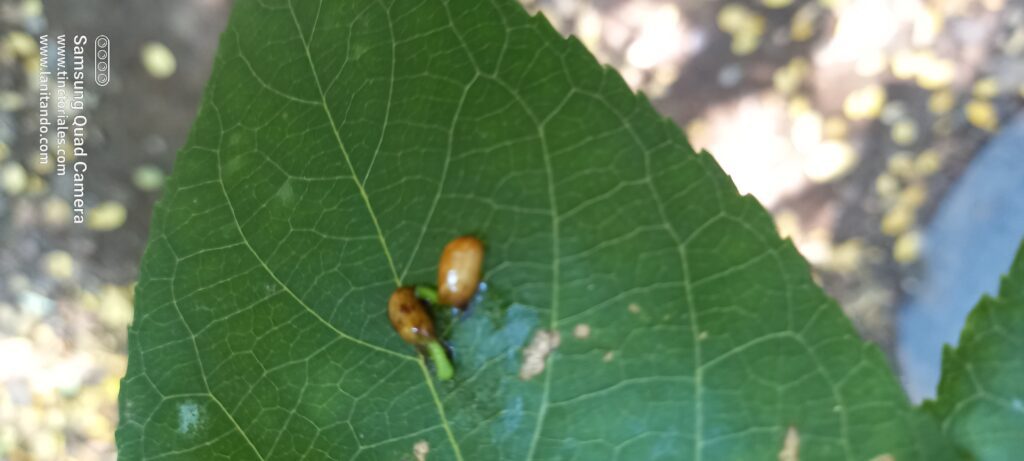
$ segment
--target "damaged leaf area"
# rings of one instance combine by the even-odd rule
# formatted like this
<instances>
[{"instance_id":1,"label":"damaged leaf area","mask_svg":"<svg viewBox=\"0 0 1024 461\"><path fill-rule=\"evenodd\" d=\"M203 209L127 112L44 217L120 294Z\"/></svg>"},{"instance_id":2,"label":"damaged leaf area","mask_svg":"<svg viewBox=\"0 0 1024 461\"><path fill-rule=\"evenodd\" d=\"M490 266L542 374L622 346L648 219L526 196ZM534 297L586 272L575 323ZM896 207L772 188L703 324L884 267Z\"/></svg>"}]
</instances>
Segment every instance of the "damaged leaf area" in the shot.
<instances>
[{"instance_id":1,"label":"damaged leaf area","mask_svg":"<svg viewBox=\"0 0 1024 461\"><path fill-rule=\"evenodd\" d=\"M429 443L425 440L420 440L414 444L413 449L413 453L416 461L426 461L429 453Z\"/></svg>"},{"instance_id":2,"label":"damaged leaf area","mask_svg":"<svg viewBox=\"0 0 1024 461\"><path fill-rule=\"evenodd\" d=\"M777 457L778 461L799 461L799 447L800 441L799 436L799 432L796 427L791 426L787 430L782 448Z\"/></svg>"},{"instance_id":3,"label":"damaged leaf area","mask_svg":"<svg viewBox=\"0 0 1024 461\"><path fill-rule=\"evenodd\" d=\"M561 341L560 334L556 331L545 331L541 330L535 334L528 347L523 350L523 355L522 364L519 371L520 378L524 380L529 380L543 372L547 362L548 356L559 346Z\"/></svg>"},{"instance_id":4,"label":"damaged leaf area","mask_svg":"<svg viewBox=\"0 0 1024 461\"><path fill-rule=\"evenodd\" d=\"M513 0L324 1L238 0L224 36L197 120L155 212L136 296L135 321L129 330L129 366L121 387L118 443L120 459L345 460L395 459L468 460L655 460L774 459L784 452L789 427L800 427L798 455L803 459L868 460L887 453L899 461L950 459L934 421L911 409L878 349L861 341L839 309L819 289L791 244L778 238L768 213L751 197L742 197L709 155L695 153L678 129L630 91L615 71L599 65L577 40L561 38L542 17L530 17ZM444 242L464 234L477 235L488 246L482 274L489 287L484 299L443 332L455 366L453 380L437 381L426 362L391 330L385 307L396 287L433 282Z\"/></svg>"}]
</instances>

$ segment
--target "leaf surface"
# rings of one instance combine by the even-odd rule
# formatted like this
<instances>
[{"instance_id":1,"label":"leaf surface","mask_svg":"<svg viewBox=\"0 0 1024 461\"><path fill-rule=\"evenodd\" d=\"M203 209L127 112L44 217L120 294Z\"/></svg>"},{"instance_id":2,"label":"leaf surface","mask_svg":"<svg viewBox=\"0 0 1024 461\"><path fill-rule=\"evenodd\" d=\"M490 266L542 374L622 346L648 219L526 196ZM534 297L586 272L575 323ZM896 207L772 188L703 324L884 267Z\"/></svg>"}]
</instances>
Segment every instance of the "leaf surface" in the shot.
<instances>
[{"instance_id":1,"label":"leaf surface","mask_svg":"<svg viewBox=\"0 0 1024 461\"><path fill-rule=\"evenodd\" d=\"M1016 256L1009 273L1002 281L998 297L984 297L969 315L957 347L948 347L944 350L942 373L936 401L928 402L924 406L942 421L942 429L958 448L969 454L971 460L1006 460L1019 458L1024 451L1024 244Z\"/></svg>"},{"instance_id":2,"label":"leaf surface","mask_svg":"<svg viewBox=\"0 0 1024 461\"><path fill-rule=\"evenodd\" d=\"M944 459L935 422L911 409L878 349L861 341L836 305L812 282L807 266L788 241L779 240L769 216L753 198L741 196L709 155L695 153L677 128L630 91L615 71L600 66L575 39L563 40L542 17L529 17L514 1L237 1L200 112L156 213L136 295L136 316L129 335L129 369L122 385L118 445L122 459L345 460L430 460L656 460L772 459L796 449L802 459ZM428 365L390 329L384 306L396 285L434 282L440 250L450 238L469 232L487 242L485 300L449 329L456 371L452 382L435 382ZM524 351L540 332L559 341L538 375L523 374Z\"/></svg>"}]
</instances>

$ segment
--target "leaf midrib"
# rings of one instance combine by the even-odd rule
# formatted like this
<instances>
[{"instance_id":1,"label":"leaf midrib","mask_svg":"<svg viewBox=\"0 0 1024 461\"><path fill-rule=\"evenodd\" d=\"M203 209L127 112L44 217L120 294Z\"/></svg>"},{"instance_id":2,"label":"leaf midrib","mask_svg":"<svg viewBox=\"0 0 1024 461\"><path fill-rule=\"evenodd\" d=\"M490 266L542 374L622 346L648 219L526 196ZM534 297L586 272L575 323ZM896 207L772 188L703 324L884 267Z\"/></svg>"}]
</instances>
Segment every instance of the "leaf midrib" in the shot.
<instances>
[{"instance_id":1,"label":"leaf midrib","mask_svg":"<svg viewBox=\"0 0 1024 461\"><path fill-rule=\"evenodd\" d=\"M378 219L365 188L364 183L370 172L373 162L367 170L364 180L360 181L328 105L309 47L309 43L303 33L293 6L289 0L289 10L303 47L311 75L316 86L322 108L331 127L331 131L347 165L353 182L356 186L377 233L377 237L391 271L396 287L402 286L401 277L398 273ZM542 148L542 156L544 160L549 201L551 210L552 240L552 265L550 331L556 331L558 323L559 279L559 230L557 204L551 163L545 138L540 130L541 125L528 106L524 108L537 125ZM551 380L554 373L554 353L547 358L544 386L534 432L526 460L532 459L541 433L546 412L551 385ZM457 461L463 461L460 447L455 438L444 411L444 406L440 399L425 363L421 356L418 362ZM453 32L477 70L474 80L482 73L461 35L453 28ZM429 211L427 225L436 207L444 182L443 177ZM314 35L323 1L318 5L317 16L310 35ZM451 153L451 143L449 149L442 174L446 174ZM392 89L390 88L385 118L390 113ZM394 80L394 51L392 49L391 86ZM444 4L449 23L454 24L448 5ZM373 155L374 161L379 153L381 144L380 139ZM272 272L253 250L253 253L268 272ZM303 303L305 308L324 321L318 314ZM415 253L409 261L403 275L412 264ZM418 242L422 243L425 227L421 232ZM386 129L386 120L382 128L381 141ZM393 31L389 22L389 31L394 44ZM453 128L458 118L457 112L452 120ZM332 329L343 335L345 334L331 325ZM272 275L279 284L284 285L276 276ZM463 91L463 100L468 92ZM503 45L503 55L507 43ZM389 10L381 5L388 14ZM418 250L420 245L414 247Z\"/></svg>"},{"instance_id":2,"label":"leaf midrib","mask_svg":"<svg viewBox=\"0 0 1024 461\"><path fill-rule=\"evenodd\" d=\"M367 194L364 185L360 180L339 132L333 116L330 110L309 49L309 44L303 33L291 1L287 5L309 65L309 69L320 98L320 104L326 116L334 137L351 174L351 178L358 190L377 233L377 237L389 266L396 288L402 284L376 214ZM441 401L422 356L418 360L406 355L396 353L357 339L346 334L328 322L303 302L286 286L276 276L252 248L243 235L247 246L271 276L308 310L337 333L373 348L387 351L403 358L416 361L419 365L444 429L457 461L463 461L460 447L455 439ZM317 15L310 35L314 35L322 5L322 1L318 4ZM237 227L238 221L232 208L233 219ZM391 100L389 91L388 111L390 111ZM383 137L386 126L382 127L381 140ZM377 151L381 148L378 142ZM379 153L375 151L374 158Z\"/></svg>"},{"instance_id":3,"label":"leaf midrib","mask_svg":"<svg viewBox=\"0 0 1024 461\"><path fill-rule=\"evenodd\" d=\"M221 152L223 143L219 140L216 152L218 169L218 182L233 222L242 242L267 274L296 302L319 322L326 326L341 338L375 351L400 359L404 363L413 362L417 363L438 413L439 418L454 452L457 461L463 461L460 447L456 441L445 413L443 404L435 387L424 358L400 353L371 343L351 335L341 330L322 316L297 295L269 266L252 245L241 226L233 203L227 191L221 166L222 160ZM353 164L330 111L309 50L309 45L303 34L292 4L289 1L289 9L310 67L310 72L316 85L320 100L317 104L323 109L341 153L351 173L351 178L359 191L364 204L377 232L377 237L389 266L395 285L400 286L401 282L375 212L370 202L363 183L359 181ZM208 393L231 421L237 430L259 459L264 460L263 456L240 426L207 386ZM260 84L278 94L296 102L307 102L271 88L259 78L253 68L249 66L250 71ZM210 104L220 121L220 115L215 103L211 99ZM239 50L239 55L248 66L248 59ZM390 110L391 101L389 97L388 105Z\"/></svg>"}]
</instances>

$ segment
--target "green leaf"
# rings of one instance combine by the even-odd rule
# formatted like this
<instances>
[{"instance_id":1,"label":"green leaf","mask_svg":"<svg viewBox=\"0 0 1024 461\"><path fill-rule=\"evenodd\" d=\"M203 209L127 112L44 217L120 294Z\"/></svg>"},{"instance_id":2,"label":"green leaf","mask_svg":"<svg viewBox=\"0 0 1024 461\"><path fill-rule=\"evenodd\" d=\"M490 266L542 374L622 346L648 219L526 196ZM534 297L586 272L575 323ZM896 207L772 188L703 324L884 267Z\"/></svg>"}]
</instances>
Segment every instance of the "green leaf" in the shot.
<instances>
[{"instance_id":1,"label":"green leaf","mask_svg":"<svg viewBox=\"0 0 1024 461\"><path fill-rule=\"evenodd\" d=\"M224 35L200 113L155 214L136 299L136 316L129 335L129 368L122 386L118 445L122 459L254 459L411 460L423 455L432 460L583 460L772 459L796 449L802 459L942 459L948 455L933 420L911 408L877 347L862 342L835 304L812 282L807 266L788 241L779 240L769 216L753 198L741 196L709 155L695 153L677 128L630 91L615 71L598 65L576 39L563 40L542 17L529 17L514 1L239 1ZM440 250L450 238L468 233L486 241L485 299L447 330L454 357L455 379L438 382L425 362L389 328L386 301L397 285L434 282Z\"/></svg>"},{"instance_id":2,"label":"green leaf","mask_svg":"<svg viewBox=\"0 0 1024 461\"><path fill-rule=\"evenodd\" d=\"M926 402L924 406L941 420L943 430L956 446L975 460L1000 460L1019 459L1024 450L1024 245L1022 245L1008 274L1002 281L998 298L984 296L969 315L957 347L946 347L943 354L942 374L936 401Z\"/></svg>"}]
</instances>

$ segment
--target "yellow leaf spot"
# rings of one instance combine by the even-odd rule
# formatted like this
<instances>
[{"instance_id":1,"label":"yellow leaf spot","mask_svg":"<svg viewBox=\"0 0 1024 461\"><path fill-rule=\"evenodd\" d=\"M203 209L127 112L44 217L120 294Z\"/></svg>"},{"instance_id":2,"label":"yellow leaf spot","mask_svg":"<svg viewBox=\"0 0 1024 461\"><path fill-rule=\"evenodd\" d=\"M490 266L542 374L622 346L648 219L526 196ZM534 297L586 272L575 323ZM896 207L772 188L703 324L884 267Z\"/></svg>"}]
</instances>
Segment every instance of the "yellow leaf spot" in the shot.
<instances>
[{"instance_id":1,"label":"yellow leaf spot","mask_svg":"<svg viewBox=\"0 0 1024 461\"><path fill-rule=\"evenodd\" d=\"M759 15L750 8L738 3L730 3L718 11L718 28L730 34L735 34L752 33L756 35L761 35L764 31L764 18Z\"/></svg>"},{"instance_id":2,"label":"yellow leaf spot","mask_svg":"<svg viewBox=\"0 0 1024 461\"><path fill-rule=\"evenodd\" d=\"M956 73L956 67L954 62L948 59L938 58L930 51L917 51L903 50L894 54L890 64L893 75L900 79L908 79L915 78L918 86L931 90L949 86L955 77Z\"/></svg>"},{"instance_id":3,"label":"yellow leaf spot","mask_svg":"<svg viewBox=\"0 0 1024 461\"><path fill-rule=\"evenodd\" d=\"M928 104L928 108L933 114L940 115L947 113L952 109L956 102L956 98L953 92L949 89L937 90L929 97Z\"/></svg>"},{"instance_id":4,"label":"yellow leaf spot","mask_svg":"<svg viewBox=\"0 0 1024 461\"><path fill-rule=\"evenodd\" d=\"M44 180L40 177L36 175L29 175L28 178L27 186L25 190L27 194L32 195L40 195L46 192L49 187L48 182Z\"/></svg>"},{"instance_id":5,"label":"yellow leaf spot","mask_svg":"<svg viewBox=\"0 0 1024 461\"><path fill-rule=\"evenodd\" d=\"M890 198L895 196L899 189L899 181L892 174L886 173L882 173L876 178L875 185L876 194L884 198Z\"/></svg>"},{"instance_id":6,"label":"yellow leaf spot","mask_svg":"<svg viewBox=\"0 0 1024 461\"><path fill-rule=\"evenodd\" d=\"M972 95L977 98L986 99L990 99L998 96L1000 89L999 81L992 77L979 79L972 87Z\"/></svg>"},{"instance_id":7,"label":"yellow leaf spot","mask_svg":"<svg viewBox=\"0 0 1024 461\"><path fill-rule=\"evenodd\" d=\"M906 104L902 101L895 100L893 101L888 101L883 107L879 115L881 122L887 125L892 125L900 119L905 117L906 111L907 113Z\"/></svg>"},{"instance_id":8,"label":"yellow leaf spot","mask_svg":"<svg viewBox=\"0 0 1024 461\"><path fill-rule=\"evenodd\" d=\"M845 137L848 132L848 126L846 121L840 117L831 116L831 117L826 118L823 129L824 135L826 138L833 139L839 139Z\"/></svg>"},{"instance_id":9,"label":"yellow leaf spot","mask_svg":"<svg viewBox=\"0 0 1024 461\"><path fill-rule=\"evenodd\" d=\"M896 261L902 264L907 264L916 261L920 255L923 240L919 231L910 231L899 236L896 241L893 248L893 256Z\"/></svg>"},{"instance_id":10,"label":"yellow leaf spot","mask_svg":"<svg viewBox=\"0 0 1024 461\"><path fill-rule=\"evenodd\" d=\"M800 242L797 246L800 253L812 266L819 267L824 267L828 262L829 255L833 250L829 239L831 238L831 231L822 228L818 228L809 233L808 241ZM814 273L811 280L820 285L824 283L819 273Z\"/></svg>"},{"instance_id":11,"label":"yellow leaf spot","mask_svg":"<svg viewBox=\"0 0 1024 461\"><path fill-rule=\"evenodd\" d=\"M25 105L25 98L19 93L11 91L0 91L0 111L5 112L14 112L22 109Z\"/></svg>"},{"instance_id":12,"label":"yellow leaf spot","mask_svg":"<svg viewBox=\"0 0 1024 461\"><path fill-rule=\"evenodd\" d=\"M736 33L732 38L731 47L732 53L737 56L746 56L751 54L756 51L760 44L760 36L750 32Z\"/></svg>"},{"instance_id":13,"label":"yellow leaf spot","mask_svg":"<svg viewBox=\"0 0 1024 461\"><path fill-rule=\"evenodd\" d=\"M687 135L691 140L696 139L701 139L705 138L709 131L709 124L703 118L696 118L686 125L685 131Z\"/></svg>"},{"instance_id":14,"label":"yellow leaf spot","mask_svg":"<svg viewBox=\"0 0 1024 461\"><path fill-rule=\"evenodd\" d=\"M915 183L910 185L901 192L899 198L899 203L904 206L915 209L923 204L927 199L928 194L926 186L922 183Z\"/></svg>"},{"instance_id":15,"label":"yellow leaf spot","mask_svg":"<svg viewBox=\"0 0 1024 461\"><path fill-rule=\"evenodd\" d=\"M891 136L893 140L897 145L904 146L914 143L918 137L918 131L916 122L912 119L908 118L903 118L895 122L891 130Z\"/></svg>"},{"instance_id":16,"label":"yellow leaf spot","mask_svg":"<svg viewBox=\"0 0 1024 461\"><path fill-rule=\"evenodd\" d=\"M74 262L72 257L68 252L58 250L47 253L43 261L46 272L55 279L60 280L68 280L72 278L74 274Z\"/></svg>"},{"instance_id":17,"label":"yellow leaf spot","mask_svg":"<svg viewBox=\"0 0 1024 461\"><path fill-rule=\"evenodd\" d=\"M886 91L880 84L873 84L852 92L845 98L843 105L844 114L851 120L868 120L876 118L879 114L886 100Z\"/></svg>"},{"instance_id":18,"label":"yellow leaf spot","mask_svg":"<svg viewBox=\"0 0 1024 461\"><path fill-rule=\"evenodd\" d=\"M916 218L914 210L901 206L897 206L887 212L883 218L880 229L885 235L895 236L904 232L914 225Z\"/></svg>"},{"instance_id":19,"label":"yellow leaf spot","mask_svg":"<svg viewBox=\"0 0 1024 461\"><path fill-rule=\"evenodd\" d=\"M939 171L942 166L942 157L933 149L929 149L919 154L914 162L914 169L917 176L922 177L927 177Z\"/></svg>"},{"instance_id":20,"label":"yellow leaf spot","mask_svg":"<svg viewBox=\"0 0 1024 461\"><path fill-rule=\"evenodd\" d=\"M930 58L922 62L922 67L918 69L916 81L919 86L925 89L932 90L948 86L953 82L956 74L956 66L952 60L945 59Z\"/></svg>"},{"instance_id":21,"label":"yellow leaf spot","mask_svg":"<svg viewBox=\"0 0 1024 461\"><path fill-rule=\"evenodd\" d=\"M587 8L581 13L576 25L576 36L586 45L588 49L597 49L601 38L603 23L601 16L595 9Z\"/></svg>"},{"instance_id":22,"label":"yellow leaf spot","mask_svg":"<svg viewBox=\"0 0 1024 461\"><path fill-rule=\"evenodd\" d=\"M133 290L131 286L120 286L107 284L102 287L99 294L98 303L101 308L97 312L101 321L113 330L127 328L133 317Z\"/></svg>"},{"instance_id":23,"label":"yellow leaf spot","mask_svg":"<svg viewBox=\"0 0 1024 461\"><path fill-rule=\"evenodd\" d=\"M793 0L761 0L761 3L765 6L769 8L776 9L780 9L785 8L789 6L793 3Z\"/></svg>"},{"instance_id":24,"label":"yellow leaf spot","mask_svg":"<svg viewBox=\"0 0 1024 461\"><path fill-rule=\"evenodd\" d=\"M910 79L916 76L919 69L924 58L920 53L908 50L902 50L893 54L890 62L891 72L896 78L905 80Z\"/></svg>"},{"instance_id":25,"label":"yellow leaf spot","mask_svg":"<svg viewBox=\"0 0 1024 461\"><path fill-rule=\"evenodd\" d=\"M753 15L750 9L738 3L732 3L723 7L719 12L717 16L717 24L722 31L733 33L740 31Z\"/></svg>"},{"instance_id":26,"label":"yellow leaf spot","mask_svg":"<svg viewBox=\"0 0 1024 461\"><path fill-rule=\"evenodd\" d=\"M717 15L717 23L720 29L732 35L731 50L736 56L745 56L751 54L759 47L761 35L764 33L765 21L763 17L747 7L737 3L733 3L722 8Z\"/></svg>"},{"instance_id":27,"label":"yellow leaf spot","mask_svg":"<svg viewBox=\"0 0 1024 461\"><path fill-rule=\"evenodd\" d=\"M840 141L827 141L820 144L814 149L810 158L803 166L804 175L812 181L819 183L829 182L846 174L856 164L856 156L853 148L847 143Z\"/></svg>"},{"instance_id":28,"label":"yellow leaf spot","mask_svg":"<svg viewBox=\"0 0 1024 461\"><path fill-rule=\"evenodd\" d=\"M857 74L864 77L874 77L884 72L887 67L887 56L881 51L867 53L856 61L854 69Z\"/></svg>"},{"instance_id":29,"label":"yellow leaf spot","mask_svg":"<svg viewBox=\"0 0 1024 461\"><path fill-rule=\"evenodd\" d=\"M998 127L999 122L996 108L990 101L978 99L974 99L967 103L964 109L967 120L976 127L989 132L994 132Z\"/></svg>"},{"instance_id":30,"label":"yellow leaf spot","mask_svg":"<svg viewBox=\"0 0 1024 461\"><path fill-rule=\"evenodd\" d=\"M89 228L98 231L111 231L120 228L124 223L126 219L126 209L122 204L115 202L104 202L87 212L86 223Z\"/></svg>"},{"instance_id":31,"label":"yellow leaf spot","mask_svg":"<svg viewBox=\"0 0 1024 461\"><path fill-rule=\"evenodd\" d=\"M67 202L57 197L51 197L44 202L42 206L42 217L43 221L47 226L56 228L65 225L71 221L71 207Z\"/></svg>"},{"instance_id":32,"label":"yellow leaf spot","mask_svg":"<svg viewBox=\"0 0 1024 461\"><path fill-rule=\"evenodd\" d=\"M913 43L917 46L923 47L933 44L935 40L943 29L945 18L941 12L933 10L926 7L923 11L915 16L913 25L912 38Z\"/></svg>"},{"instance_id":33,"label":"yellow leaf spot","mask_svg":"<svg viewBox=\"0 0 1024 461\"><path fill-rule=\"evenodd\" d=\"M911 154L908 152L897 152L890 157L887 162L887 170L891 173L902 178L909 178L913 177L913 162Z\"/></svg>"},{"instance_id":34,"label":"yellow leaf spot","mask_svg":"<svg viewBox=\"0 0 1024 461\"><path fill-rule=\"evenodd\" d=\"M791 210L787 209L783 209L774 214L774 220L776 225L777 231L782 238L791 238L795 239L799 236L801 231L799 218L797 214Z\"/></svg>"},{"instance_id":35,"label":"yellow leaf spot","mask_svg":"<svg viewBox=\"0 0 1024 461\"><path fill-rule=\"evenodd\" d=\"M787 65L776 70L773 74L773 83L776 90L783 94L790 94L797 90L806 77L809 67L807 60L800 57L792 59Z\"/></svg>"},{"instance_id":36,"label":"yellow leaf spot","mask_svg":"<svg viewBox=\"0 0 1024 461\"><path fill-rule=\"evenodd\" d=\"M1024 50L1024 28L1017 27L1003 43L1002 50L1007 56L1019 56Z\"/></svg>"},{"instance_id":37,"label":"yellow leaf spot","mask_svg":"<svg viewBox=\"0 0 1024 461\"><path fill-rule=\"evenodd\" d=\"M790 38L795 42L803 42L811 38L815 31L815 25L820 13L820 7L813 3L808 3L799 8L793 17L790 28Z\"/></svg>"},{"instance_id":38,"label":"yellow leaf spot","mask_svg":"<svg viewBox=\"0 0 1024 461\"><path fill-rule=\"evenodd\" d=\"M4 191L11 195L18 195L25 191L28 183L28 176L25 170L20 163L14 162L9 162L0 172L0 182Z\"/></svg>"},{"instance_id":39,"label":"yellow leaf spot","mask_svg":"<svg viewBox=\"0 0 1024 461\"><path fill-rule=\"evenodd\" d=\"M145 165L136 169L132 175L132 180L136 187L143 191L149 192L158 190L162 187L164 180L164 174L159 168L151 165Z\"/></svg>"},{"instance_id":40,"label":"yellow leaf spot","mask_svg":"<svg viewBox=\"0 0 1024 461\"><path fill-rule=\"evenodd\" d=\"M13 31L8 34L6 38L6 45L16 56L24 58L38 56L38 42L32 36L20 31Z\"/></svg>"},{"instance_id":41,"label":"yellow leaf spot","mask_svg":"<svg viewBox=\"0 0 1024 461\"><path fill-rule=\"evenodd\" d=\"M795 119L811 110L811 106L810 102L806 96L800 95L799 96L795 96L790 100L787 108L787 112L790 118Z\"/></svg>"},{"instance_id":42,"label":"yellow leaf spot","mask_svg":"<svg viewBox=\"0 0 1024 461\"><path fill-rule=\"evenodd\" d=\"M108 377L99 384L101 392L105 399L112 401L116 400L120 389L120 380L115 377Z\"/></svg>"},{"instance_id":43,"label":"yellow leaf spot","mask_svg":"<svg viewBox=\"0 0 1024 461\"><path fill-rule=\"evenodd\" d=\"M26 17L31 18L40 17L43 13L43 5L41 0L24 0L21 6L22 14Z\"/></svg>"},{"instance_id":44,"label":"yellow leaf spot","mask_svg":"<svg viewBox=\"0 0 1024 461\"><path fill-rule=\"evenodd\" d=\"M836 246L833 250L826 267L838 273L844 274L852 272L857 269L861 265L864 255L864 243L858 239L850 239Z\"/></svg>"},{"instance_id":45,"label":"yellow leaf spot","mask_svg":"<svg viewBox=\"0 0 1024 461\"><path fill-rule=\"evenodd\" d=\"M176 69L176 60L174 54L164 44L156 42L149 42L144 44L141 50L141 57L143 66L150 75L158 79L164 79L173 75Z\"/></svg>"}]
</instances>

